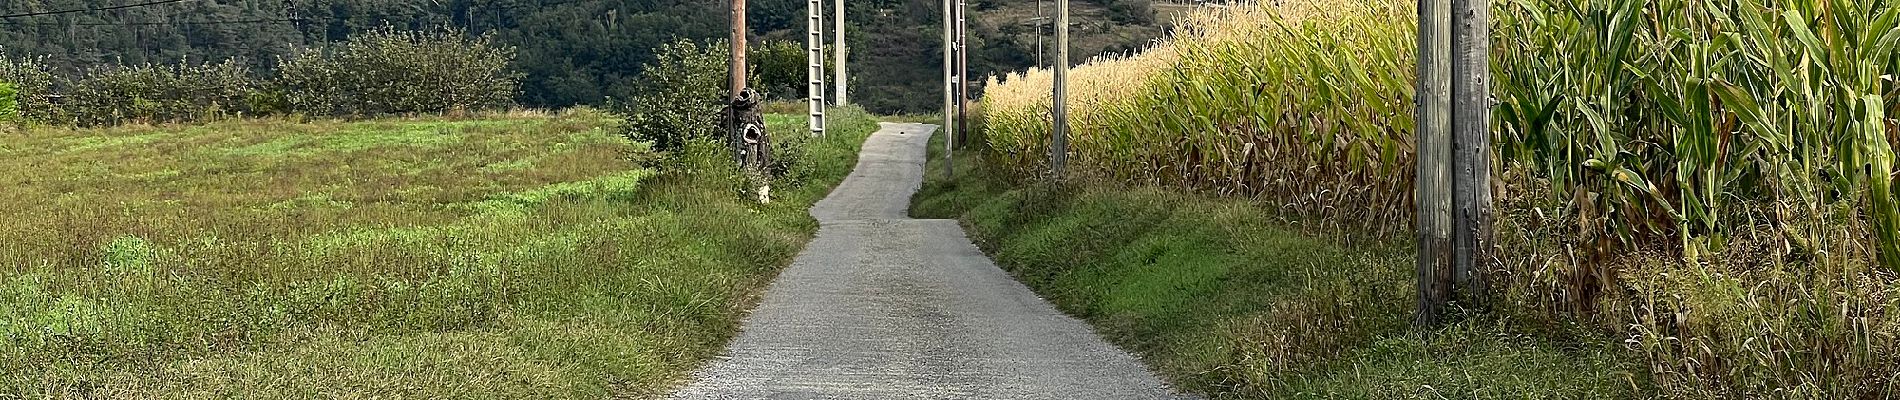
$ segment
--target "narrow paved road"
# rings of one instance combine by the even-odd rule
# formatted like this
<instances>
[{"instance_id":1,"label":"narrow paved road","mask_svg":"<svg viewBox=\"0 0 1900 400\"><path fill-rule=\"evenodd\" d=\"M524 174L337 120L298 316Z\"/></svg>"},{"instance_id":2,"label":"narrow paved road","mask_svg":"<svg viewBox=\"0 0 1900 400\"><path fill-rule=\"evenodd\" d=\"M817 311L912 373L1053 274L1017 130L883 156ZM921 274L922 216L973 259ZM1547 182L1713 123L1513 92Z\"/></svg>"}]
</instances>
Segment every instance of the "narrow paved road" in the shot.
<instances>
[{"instance_id":1,"label":"narrow paved road","mask_svg":"<svg viewBox=\"0 0 1900 400\"><path fill-rule=\"evenodd\" d=\"M936 126L916 124L885 124L867 140L855 172L810 212L822 225L817 236L769 288L761 305L745 320L741 335L728 347L728 355L695 373L694 382L673 394L675 399L1152 399L1173 397L1167 388L1135 358L1103 341L1084 323L1061 313L997 267L969 241L956 221L907 219L908 199L921 183L926 142Z\"/></svg>"}]
</instances>

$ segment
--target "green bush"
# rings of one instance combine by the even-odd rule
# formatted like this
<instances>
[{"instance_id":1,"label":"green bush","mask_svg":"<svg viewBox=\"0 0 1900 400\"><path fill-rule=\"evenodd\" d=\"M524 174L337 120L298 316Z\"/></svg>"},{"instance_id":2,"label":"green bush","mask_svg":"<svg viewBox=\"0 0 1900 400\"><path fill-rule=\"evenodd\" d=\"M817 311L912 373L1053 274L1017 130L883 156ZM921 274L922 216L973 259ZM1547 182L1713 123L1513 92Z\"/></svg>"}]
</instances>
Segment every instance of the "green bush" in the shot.
<instances>
[{"instance_id":1,"label":"green bush","mask_svg":"<svg viewBox=\"0 0 1900 400\"><path fill-rule=\"evenodd\" d=\"M90 126L111 125L133 122L155 123L207 121L232 116L295 113L330 116L444 112L500 108L511 104L521 76L510 69L515 49L493 43L489 36L469 37L456 30L420 32L384 28L359 35L346 42L307 51L280 61L275 77L254 75L240 59L200 65L103 65L79 71L69 79L54 73L36 58L14 58L0 55L0 81L12 84L12 119Z\"/></svg>"},{"instance_id":2,"label":"green bush","mask_svg":"<svg viewBox=\"0 0 1900 400\"><path fill-rule=\"evenodd\" d=\"M0 81L0 122L17 122L19 119L19 113L17 96L18 92L11 83Z\"/></svg>"},{"instance_id":3,"label":"green bush","mask_svg":"<svg viewBox=\"0 0 1900 400\"><path fill-rule=\"evenodd\" d=\"M806 69L807 57L805 45L797 41L781 40L773 40L759 44L748 50L748 65L754 72L754 88L764 94L767 99L783 100L790 99L801 99L805 97L807 73Z\"/></svg>"},{"instance_id":4,"label":"green bush","mask_svg":"<svg viewBox=\"0 0 1900 400\"><path fill-rule=\"evenodd\" d=\"M773 148L771 163L767 170L775 177L774 184L797 185L810 181L813 177L832 173L818 169L823 167L820 163L826 156L810 154L810 149L819 148L811 142L827 140L838 137L844 132L874 131L878 129L875 117L860 107L854 106L830 107L826 110L827 122L826 138L815 138L809 135L807 118L802 112L768 116L767 123Z\"/></svg>"},{"instance_id":5,"label":"green bush","mask_svg":"<svg viewBox=\"0 0 1900 400\"><path fill-rule=\"evenodd\" d=\"M51 101L50 97L59 78L49 71L38 59L28 58L12 58L0 53L0 82L7 82L13 90L12 98L18 118L37 121L52 121L58 113Z\"/></svg>"},{"instance_id":6,"label":"green bush","mask_svg":"<svg viewBox=\"0 0 1900 400\"><path fill-rule=\"evenodd\" d=\"M674 152L684 148L688 142L698 140L715 140L721 137L721 111L725 105L729 47L722 42L701 46L686 39L661 46L656 52L656 61L644 66L636 85L635 96L617 107L621 113L628 116L625 135L637 141L650 142L656 150Z\"/></svg>"},{"instance_id":7,"label":"green bush","mask_svg":"<svg viewBox=\"0 0 1900 400\"><path fill-rule=\"evenodd\" d=\"M455 29L426 32L383 28L358 35L343 43L325 48L312 49L291 58L280 60L279 75L285 101L290 108L312 114L335 115L368 115L489 109L510 105L519 87L520 74L511 70L515 48L495 43L490 35L471 37ZM268 103L269 96L259 100Z\"/></svg>"},{"instance_id":8,"label":"green bush","mask_svg":"<svg viewBox=\"0 0 1900 400\"><path fill-rule=\"evenodd\" d=\"M1155 20L1155 13L1150 2L1146 0L1117 0L1106 3L1110 19L1116 23L1127 24L1152 24Z\"/></svg>"},{"instance_id":9,"label":"green bush","mask_svg":"<svg viewBox=\"0 0 1900 400\"><path fill-rule=\"evenodd\" d=\"M756 45L749 49L747 59L751 74L753 88L762 92L766 99L784 101L805 99L807 95L807 49L804 43L792 40L772 40ZM836 68L834 52L836 47L827 47L823 61L828 74ZM835 81L830 83L831 75L826 76L828 88L836 85ZM801 109L795 113L802 114L807 112ZM827 91L824 96L831 96L832 92Z\"/></svg>"},{"instance_id":10,"label":"green bush","mask_svg":"<svg viewBox=\"0 0 1900 400\"><path fill-rule=\"evenodd\" d=\"M89 70L67 90L62 108L65 117L81 125L110 125L131 122L155 123L201 121L246 113L249 97L266 84L252 75L238 61L227 61L220 63L195 66L173 66L149 64L132 66L106 66Z\"/></svg>"}]
</instances>

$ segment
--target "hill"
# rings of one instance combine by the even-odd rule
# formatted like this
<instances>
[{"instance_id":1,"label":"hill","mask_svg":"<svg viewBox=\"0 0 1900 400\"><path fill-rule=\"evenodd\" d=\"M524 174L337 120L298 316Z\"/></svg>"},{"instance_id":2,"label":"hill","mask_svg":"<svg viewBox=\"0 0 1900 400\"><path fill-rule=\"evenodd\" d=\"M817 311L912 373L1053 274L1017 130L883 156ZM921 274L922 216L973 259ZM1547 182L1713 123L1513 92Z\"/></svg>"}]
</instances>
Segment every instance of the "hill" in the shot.
<instances>
[{"instance_id":1,"label":"hill","mask_svg":"<svg viewBox=\"0 0 1900 400\"><path fill-rule=\"evenodd\" d=\"M109 10L54 14L0 20L0 52L16 57L47 57L45 64L67 72L110 64L197 64L238 58L254 69L274 68L278 59L303 47L343 40L357 33L386 26L422 30L453 26L474 34L489 34L519 50L515 68L526 75L518 99L522 104L541 107L598 104L630 97L631 82L659 44L678 38L707 41L726 38L726 3L677 0L453 0L429 2L390 0L195 0ZM933 0L850 0L846 6L854 97L875 113L908 113L934 110L941 92L940 4ZM1033 0L991 0L972 3L970 66L977 77L1034 66ZM1076 58L1137 48L1164 30L1144 0L1077 1L1074 5ZM802 40L805 3L795 0L753 0L748 3L750 29L757 40ZM101 8L94 0L40 0L0 4L0 15ZM803 93L782 93L780 98L800 97Z\"/></svg>"}]
</instances>

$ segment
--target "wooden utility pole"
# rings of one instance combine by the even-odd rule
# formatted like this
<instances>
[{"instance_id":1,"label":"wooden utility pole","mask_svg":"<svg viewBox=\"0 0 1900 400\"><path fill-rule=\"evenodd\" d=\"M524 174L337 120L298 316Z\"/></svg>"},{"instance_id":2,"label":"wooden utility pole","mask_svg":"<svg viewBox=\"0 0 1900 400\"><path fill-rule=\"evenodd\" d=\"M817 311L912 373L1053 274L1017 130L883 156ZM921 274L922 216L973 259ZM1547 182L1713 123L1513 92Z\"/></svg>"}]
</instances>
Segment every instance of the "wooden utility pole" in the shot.
<instances>
[{"instance_id":1,"label":"wooden utility pole","mask_svg":"<svg viewBox=\"0 0 1900 400\"><path fill-rule=\"evenodd\" d=\"M953 0L943 0L943 17L942 21L944 32L943 38L944 102L943 114L944 122L942 130L945 136L944 158L945 174L946 178L954 177L953 154L955 137L954 90L955 77L953 72L955 40L953 36L954 24L954 5Z\"/></svg>"},{"instance_id":2,"label":"wooden utility pole","mask_svg":"<svg viewBox=\"0 0 1900 400\"><path fill-rule=\"evenodd\" d=\"M745 56L746 33L745 20L745 0L729 0L730 4L729 16L730 20L729 55L729 93L726 118L729 141L735 160L743 166L745 162L746 147L744 143L743 123L737 106L740 102L747 79Z\"/></svg>"},{"instance_id":3,"label":"wooden utility pole","mask_svg":"<svg viewBox=\"0 0 1900 400\"><path fill-rule=\"evenodd\" d=\"M1490 173L1491 163L1490 128L1491 111L1489 55L1490 51L1489 12L1490 1L1486 0L1451 0L1453 9L1451 76L1455 79L1451 93L1454 117L1450 123L1454 138L1453 201L1455 214L1452 238L1454 245L1454 278L1465 291L1458 299L1470 307L1478 307L1487 289L1482 271L1485 251L1490 242L1491 228L1491 211Z\"/></svg>"},{"instance_id":4,"label":"wooden utility pole","mask_svg":"<svg viewBox=\"0 0 1900 400\"><path fill-rule=\"evenodd\" d=\"M1441 322L1446 306L1455 299L1468 307L1477 307L1487 291L1482 270L1491 232L1490 139L1489 1L1485 0L1419 0L1418 133L1418 166L1415 196L1419 239L1417 265L1419 302L1416 324L1431 327Z\"/></svg>"},{"instance_id":5,"label":"wooden utility pole","mask_svg":"<svg viewBox=\"0 0 1900 400\"><path fill-rule=\"evenodd\" d=\"M833 51L835 59L834 65L835 73L835 101L838 106L848 105L847 91L847 77L846 72L847 54L845 14L844 9L845 5L844 0L835 0L834 7L835 38Z\"/></svg>"},{"instance_id":6,"label":"wooden utility pole","mask_svg":"<svg viewBox=\"0 0 1900 400\"><path fill-rule=\"evenodd\" d=\"M967 25L967 0L957 0L956 21L957 48L956 75L958 76L957 103L958 118L956 136L958 140L967 139L969 126L968 121L969 83L970 79L967 61L968 40Z\"/></svg>"},{"instance_id":7,"label":"wooden utility pole","mask_svg":"<svg viewBox=\"0 0 1900 400\"><path fill-rule=\"evenodd\" d=\"M1435 327L1449 298L1446 284L1450 277L1451 249L1450 243L1452 182L1450 178L1451 162L1450 102L1451 70L1448 61L1450 54L1449 0L1418 0L1418 73L1416 93L1416 158L1417 166L1414 197L1416 209L1415 222L1418 232L1416 271L1418 299L1415 325Z\"/></svg>"},{"instance_id":8,"label":"wooden utility pole","mask_svg":"<svg viewBox=\"0 0 1900 400\"><path fill-rule=\"evenodd\" d=\"M1042 68L1047 64L1044 64L1044 58L1043 43L1045 18L1043 14L1043 0L1036 0L1036 4L1035 17L1031 19L1034 21L1036 32L1036 41L1035 45L1036 59L1034 68Z\"/></svg>"},{"instance_id":9,"label":"wooden utility pole","mask_svg":"<svg viewBox=\"0 0 1900 400\"><path fill-rule=\"evenodd\" d=\"M730 86L729 101L735 101L740 97L740 93L745 87L747 78L746 63L746 29L745 0L730 0L730 52L731 56L729 68Z\"/></svg>"},{"instance_id":10,"label":"wooden utility pole","mask_svg":"<svg viewBox=\"0 0 1900 400\"><path fill-rule=\"evenodd\" d=\"M1068 124L1066 112L1067 78L1069 67L1069 0L1056 0L1056 49L1052 105L1051 175L1057 179L1062 179L1064 175L1067 149Z\"/></svg>"},{"instance_id":11,"label":"wooden utility pole","mask_svg":"<svg viewBox=\"0 0 1900 400\"><path fill-rule=\"evenodd\" d=\"M823 0L807 0L808 11L807 50L808 104L808 123L812 137L824 136L826 126L824 93L826 88L824 77L825 71L824 67L825 59L823 52L824 43Z\"/></svg>"},{"instance_id":12,"label":"wooden utility pole","mask_svg":"<svg viewBox=\"0 0 1900 400\"><path fill-rule=\"evenodd\" d=\"M770 174L766 169L771 162L770 155L771 149L770 138L759 108L762 96L757 92L747 88L747 37L745 0L731 0L731 62L729 66L731 93L727 108L727 116L731 133L730 142L740 166L746 170L751 180L759 185L756 191L760 203L770 202Z\"/></svg>"}]
</instances>

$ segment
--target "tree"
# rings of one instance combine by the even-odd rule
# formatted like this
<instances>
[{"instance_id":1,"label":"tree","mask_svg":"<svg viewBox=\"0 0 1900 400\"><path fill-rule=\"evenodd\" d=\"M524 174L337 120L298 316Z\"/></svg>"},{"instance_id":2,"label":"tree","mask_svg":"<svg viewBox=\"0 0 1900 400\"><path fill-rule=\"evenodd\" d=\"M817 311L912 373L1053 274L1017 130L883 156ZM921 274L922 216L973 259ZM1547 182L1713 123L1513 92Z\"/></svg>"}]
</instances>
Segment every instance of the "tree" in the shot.
<instances>
[{"instance_id":1,"label":"tree","mask_svg":"<svg viewBox=\"0 0 1900 400\"><path fill-rule=\"evenodd\" d=\"M635 140L649 142L659 151L676 151L683 148L689 142L699 140L716 140L723 137L721 112L726 102L726 69L728 46L721 41L704 47L682 39L659 47L655 61L646 65L636 82L635 93L619 111L628 116L625 135Z\"/></svg>"}]
</instances>

